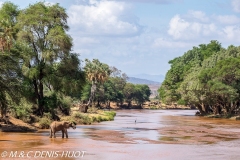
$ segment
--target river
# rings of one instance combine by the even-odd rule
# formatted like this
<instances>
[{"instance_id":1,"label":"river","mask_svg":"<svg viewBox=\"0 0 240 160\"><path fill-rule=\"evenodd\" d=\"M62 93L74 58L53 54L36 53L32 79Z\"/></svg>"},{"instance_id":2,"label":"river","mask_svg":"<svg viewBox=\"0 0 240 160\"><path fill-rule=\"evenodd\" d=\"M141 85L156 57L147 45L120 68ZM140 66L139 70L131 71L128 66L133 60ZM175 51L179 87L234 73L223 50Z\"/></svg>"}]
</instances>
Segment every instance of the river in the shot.
<instances>
[{"instance_id":1,"label":"river","mask_svg":"<svg viewBox=\"0 0 240 160\"><path fill-rule=\"evenodd\" d=\"M76 129L68 129L69 139L61 139L61 132L57 133L57 138L49 138L49 130L43 130L33 133L8 133L0 132L0 159L11 159L15 160L26 159L32 159L37 160L41 159L50 160L54 159L69 160L76 160L80 159L93 160L131 160L135 159L140 160L170 160L174 159L183 160L200 160L205 159L209 160L214 159L234 160L239 158L240 154L239 150L240 146L240 121L217 119L210 119L202 117L198 117L194 116L196 110L118 110L114 121L104 122L92 125L78 125Z\"/></svg>"}]
</instances>

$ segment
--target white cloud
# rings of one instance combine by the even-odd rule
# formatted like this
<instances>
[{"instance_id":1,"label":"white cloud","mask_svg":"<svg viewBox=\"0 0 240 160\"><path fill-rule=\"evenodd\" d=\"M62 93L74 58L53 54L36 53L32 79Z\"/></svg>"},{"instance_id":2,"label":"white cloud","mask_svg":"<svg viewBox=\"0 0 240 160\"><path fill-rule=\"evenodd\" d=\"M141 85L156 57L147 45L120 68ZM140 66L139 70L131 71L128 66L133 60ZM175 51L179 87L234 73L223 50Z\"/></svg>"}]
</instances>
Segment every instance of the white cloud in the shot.
<instances>
[{"instance_id":1,"label":"white cloud","mask_svg":"<svg viewBox=\"0 0 240 160\"><path fill-rule=\"evenodd\" d=\"M0 1L0 8L1 8L4 2Z\"/></svg>"},{"instance_id":2,"label":"white cloud","mask_svg":"<svg viewBox=\"0 0 240 160\"><path fill-rule=\"evenodd\" d=\"M155 40L153 44L153 47L164 48L184 48L189 46L189 43L183 42L178 41L166 40L162 38L159 38L155 39Z\"/></svg>"},{"instance_id":3,"label":"white cloud","mask_svg":"<svg viewBox=\"0 0 240 160\"><path fill-rule=\"evenodd\" d=\"M209 19L204 12L200 11L198 11L190 10L188 14L190 14L188 15L192 17L190 18L194 18L196 21L196 19L201 21L204 22L208 22L209 20Z\"/></svg>"},{"instance_id":4,"label":"white cloud","mask_svg":"<svg viewBox=\"0 0 240 160\"><path fill-rule=\"evenodd\" d=\"M202 23L195 21L188 21L182 18L178 15L176 15L170 20L168 34L170 35L176 40L182 39L183 40L188 40L195 39L199 37L205 36L209 36L214 34L218 32L216 25L213 23L205 24L207 23Z\"/></svg>"},{"instance_id":5,"label":"white cloud","mask_svg":"<svg viewBox=\"0 0 240 160\"><path fill-rule=\"evenodd\" d=\"M233 8L234 11L239 13L240 11L240 1L238 0L232 0L231 4Z\"/></svg>"},{"instance_id":6,"label":"white cloud","mask_svg":"<svg viewBox=\"0 0 240 160\"><path fill-rule=\"evenodd\" d=\"M232 24L236 24L240 22L240 18L236 17L238 16L232 15L220 15L216 17L219 22L223 24L229 24L227 25Z\"/></svg>"},{"instance_id":7,"label":"white cloud","mask_svg":"<svg viewBox=\"0 0 240 160\"><path fill-rule=\"evenodd\" d=\"M119 1L132 2L136 3L134 2L148 3L154 3L163 4L167 4L181 2L184 0L117 0Z\"/></svg>"},{"instance_id":8,"label":"white cloud","mask_svg":"<svg viewBox=\"0 0 240 160\"><path fill-rule=\"evenodd\" d=\"M45 1L44 0L44 4L47 6L52 6L56 4L56 3Z\"/></svg>"},{"instance_id":9,"label":"white cloud","mask_svg":"<svg viewBox=\"0 0 240 160\"><path fill-rule=\"evenodd\" d=\"M173 39L180 39L178 38L182 37L182 33L191 25L189 23L182 19L181 19L179 15L177 15L173 17L170 21L170 29L168 31L169 34L175 38Z\"/></svg>"},{"instance_id":10,"label":"white cloud","mask_svg":"<svg viewBox=\"0 0 240 160\"><path fill-rule=\"evenodd\" d=\"M73 5L69 8L68 12L69 18L69 23L73 28L77 28L80 34L108 36L130 36L139 34L143 28L137 23L137 20L131 14L130 9L124 2L106 1L89 0L87 5Z\"/></svg>"},{"instance_id":11,"label":"white cloud","mask_svg":"<svg viewBox=\"0 0 240 160\"><path fill-rule=\"evenodd\" d=\"M99 44L99 40L95 39L97 38L87 37L76 37L76 39L75 39L78 43L79 44L83 45L84 46L91 44L91 45L94 44L94 45Z\"/></svg>"},{"instance_id":12,"label":"white cloud","mask_svg":"<svg viewBox=\"0 0 240 160\"><path fill-rule=\"evenodd\" d=\"M227 38L229 40L239 41L238 42L240 41L240 36L239 38L240 32L240 27L238 26L227 26L223 28L224 34Z\"/></svg>"}]
</instances>

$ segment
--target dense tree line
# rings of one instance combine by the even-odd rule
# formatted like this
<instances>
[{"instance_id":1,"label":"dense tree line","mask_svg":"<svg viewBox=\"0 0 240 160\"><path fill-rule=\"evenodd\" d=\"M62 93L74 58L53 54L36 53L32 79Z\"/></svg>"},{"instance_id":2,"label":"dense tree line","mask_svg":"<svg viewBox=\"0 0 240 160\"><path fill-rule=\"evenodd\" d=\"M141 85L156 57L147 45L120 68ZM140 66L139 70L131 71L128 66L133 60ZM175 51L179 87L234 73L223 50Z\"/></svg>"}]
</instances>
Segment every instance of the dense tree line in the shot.
<instances>
[{"instance_id":1,"label":"dense tree line","mask_svg":"<svg viewBox=\"0 0 240 160\"><path fill-rule=\"evenodd\" d=\"M180 104L184 104L193 105L197 107L202 115L209 114L220 114L228 116L239 113L240 105L240 58L240 47L231 45L228 48L224 49L218 41L212 41L208 44L202 44L197 47L193 47L193 49L186 52L183 56L175 58L169 62L171 65L171 69L167 72L166 77L162 85L159 90L159 93L162 101L166 103L170 103L174 102Z\"/></svg>"},{"instance_id":2,"label":"dense tree line","mask_svg":"<svg viewBox=\"0 0 240 160\"><path fill-rule=\"evenodd\" d=\"M11 111L20 117L27 113L31 113L42 116L46 113L56 114L56 108L63 113L68 114L71 101L76 100L84 100L88 106L95 104L99 105L104 103L115 102L122 105L126 100L129 104L134 100L140 105L147 100L150 94L150 90L147 86L133 85L134 90L128 91L125 86L131 85L126 83L127 76L112 66L112 68L96 59L92 60L86 60L85 67L81 68L81 61L76 53L71 53L73 44L72 39L67 33L68 30L66 10L57 4L47 6L44 2L40 2L30 5L25 9L20 10L17 6L10 2L5 2L0 9L0 107L2 116L6 115L7 111Z\"/></svg>"},{"instance_id":3,"label":"dense tree line","mask_svg":"<svg viewBox=\"0 0 240 160\"><path fill-rule=\"evenodd\" d=\"M110 67L106 64L104 64L95 59L91 63L88 59L86 64L85 69L87 75L88 83L83 90L83 94L81 98L83 102L89 101L87 104L96 103L96 106L101 107L101 103L110 108L110 102L113 102L117 104L117 106L131 108L133 101L141 108L144 102L149 101L149 97L151 93L150 88L146 85L135 85L127 82L127 75L114 67ZM127 105L124 104L126 101Z\"/></svg>"}]
</instances>

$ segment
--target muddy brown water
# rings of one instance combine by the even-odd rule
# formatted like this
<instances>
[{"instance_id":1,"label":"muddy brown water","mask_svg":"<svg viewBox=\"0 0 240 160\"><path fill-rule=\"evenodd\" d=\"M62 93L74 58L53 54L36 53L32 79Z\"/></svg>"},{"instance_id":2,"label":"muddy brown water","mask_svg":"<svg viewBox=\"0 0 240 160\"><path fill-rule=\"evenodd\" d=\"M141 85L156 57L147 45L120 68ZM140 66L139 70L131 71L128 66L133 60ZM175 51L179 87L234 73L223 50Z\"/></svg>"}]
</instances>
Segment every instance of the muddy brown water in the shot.
<instances>
[{"instance_id":1,"label":"muddy brown water","mask_svg":"<svg viewBox=\"0 0 240 160\"><path fill-rule=\"evenodd\" d=\"M131 160L135 159L142 160L148 159L149 160L169 160L176 159L180 160L205 159L209 160L214 159L232 160L239 159L240 155L240 122L232 120L212 119L194 116L196 110L123 110L118 111L114 121L100 123L92 125L80 125L74 130L68 129L69 139L61 139L61 132L57 133L57 138L49 138L49 130L43 130L33 133L6 133L0 132L0 159L11 159L15 160L26 159L31 159L38 160L42 159L49 160L55 159L68 160L76 160L80 159L93 160Z\"/></svg>"}]
</instances>

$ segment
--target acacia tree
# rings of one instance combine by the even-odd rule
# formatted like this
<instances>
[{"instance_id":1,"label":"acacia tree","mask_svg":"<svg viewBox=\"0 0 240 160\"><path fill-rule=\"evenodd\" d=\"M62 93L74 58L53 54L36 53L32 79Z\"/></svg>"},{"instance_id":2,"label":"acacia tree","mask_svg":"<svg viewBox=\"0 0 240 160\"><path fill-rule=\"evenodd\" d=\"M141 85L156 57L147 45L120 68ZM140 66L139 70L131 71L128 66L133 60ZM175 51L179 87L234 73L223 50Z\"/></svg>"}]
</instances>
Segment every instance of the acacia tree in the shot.
<instances>
[{"instance_id":1,"label":"acacia tree","mask_svg":"<svg viewBox=\"0 0 240 160\"><path fill-rule=\"evenodd\" d=\"M37 113L42 116L44 111L44 80L49 76L48 69L56 62L61 61L64 57L68 56L71 50L72 46L72 38L65 32L68 30L67 21L67 15L65 9L61 7L57 4L53 5L46 5L42 2L38 2L21 11L20 15L18 17L18 21L17 26L19 31L17 35L17 41L19 46L21 46L22 70L23 74L28 81L30 85L34 88L34 97L35 101L38 105L38 109Z\"/></svg>"}]
</instances>

